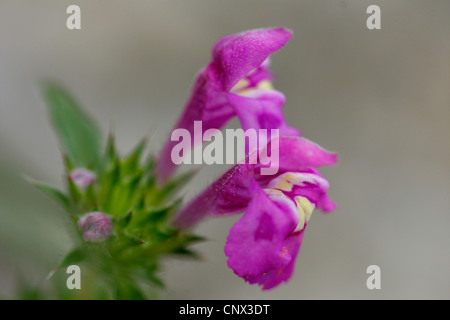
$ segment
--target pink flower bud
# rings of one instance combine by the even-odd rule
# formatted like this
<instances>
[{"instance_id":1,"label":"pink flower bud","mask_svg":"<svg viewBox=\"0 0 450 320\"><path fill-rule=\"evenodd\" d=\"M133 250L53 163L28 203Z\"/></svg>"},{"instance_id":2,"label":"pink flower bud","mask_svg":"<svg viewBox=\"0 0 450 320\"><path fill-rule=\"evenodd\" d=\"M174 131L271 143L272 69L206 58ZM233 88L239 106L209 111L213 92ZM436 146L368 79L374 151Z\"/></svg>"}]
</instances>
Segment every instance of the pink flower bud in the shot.
<instances>
[{"instance_id":1,"label":"pink flower bud","mask_svg":"<svg viewBox=\"0 0 450 320\"><path fill-rule=\"evenodd\" d=\"M87 188L88 186L97 182L96 176L95 173L87 169L83 168L79 168L71 171L69 175L70 178L74 183L77 187L83 190Z\"/></svg>"},{"instance_id":2,"label":"pink flower bud","mask_svg":"<svg viewBox=\"0 0 450 320\"><path fill-rule=\"evenodd\" d=\"M109 238L112 232L112 223L109 217L105 214L101 212L92 212L86 214L78 220L78 225L83 234L84 239L89 242L102 242Z\"/></svg>"}]
</instances>

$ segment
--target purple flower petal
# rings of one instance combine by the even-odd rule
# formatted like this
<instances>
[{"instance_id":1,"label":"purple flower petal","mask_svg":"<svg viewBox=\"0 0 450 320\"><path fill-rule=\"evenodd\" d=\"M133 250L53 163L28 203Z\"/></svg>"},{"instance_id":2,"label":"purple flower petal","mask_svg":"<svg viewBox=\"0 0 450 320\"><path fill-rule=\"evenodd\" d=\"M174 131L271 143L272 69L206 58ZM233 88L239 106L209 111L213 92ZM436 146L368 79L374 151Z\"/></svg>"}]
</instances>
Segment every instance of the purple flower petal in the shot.
<instances>
[{"instance_id":1,"label":"purple flower petal","mask_svg":"<svg viewBox=\"0 0 450 320\"><path fill-rule=\"evenodd\" d=\"M328 151L307 139L300 137L281 137L278 139L279 157L279 168L278 173L289 172L307 171L312 168L337 164L337 154ZM264 178L259 176L260 169L268 166L261 163L266 163L262 161L254 167L255 172L258 176L257 179ZM270 150L272 142L270 140L266 148ZM269 176L264 179L270 178Z\"/></svg>"},{"instance_id":2,"label":"purple flower petal","mask_svg":"<svg viewBox=\"0 0 450 320\"><path fill-rule=\"evenodd\" d=\"M113 226L111 221L109 217L105 214L101 212L92 212L86 214L79 219L78 225L83 234L84 239L89 242L102 242L108 239L111 235Z\"/></svg>"},{"instance_id":3,"label":"purple flower petal","mask_svg":"<svg viewBox=\"0 0 450 320\"><path fill-rule=\"evenodd\" d=\"M229 258L227 262L229 267L239 276L251 283L257 283L264 286L264 289L269 289L288 279L292 273L292 264L301 242L301 236L291 238L296 226L298 219L296 212L282 208L270 199L257 184L253 183L251 187L253 196L247 210L240 220L234 225L230 231L225 248L225 253Z\"/></svg>"},{"instance_id":4,"label":"purple flower petal","mask_svg":"<svg viewBox=\"0 0 450 320\"><path fill-rule=\"evenodd\" d=\"M79 168L72 170L69 175L69 177L78 188L82 190L86 189L89 185L94 184L97 182L96 174L93 172L87 169L83 168Z\"/></svg>"},{"instance_id":5,"label":"purple flower petal","mask_svg":"<svg viewBox=\"0 0 450 320\"><path fill-rule=\"evenodd\" d=\"M271 54L280 49L289 41L292 36L292 32L284 28L273 28L271 29L257 29L227 36L218 41L214 47L212 53L211 73L213 74L215 79L219 82L224 91L229 91L236 83L250 72L260 66Z\"/></svg>"},{"instance_id":6,"label":"purple flower petal","mask_svg":"<svg viewBox=\"0 0 450 320\"><path fill-rule=\"evenodd\" d=\"M288 264L283 267L279 269L268 272L266 274L255 276L251 276L247 277L247 281L251 284L258 284L263 286L263 290L269 290L277 286L283 282L287 282L292 276L294 272L296 260L298 254L302 243L304 231L300 232L294 233L287 237L284 243L284 253L289 254L291 258Z\"/></svg>"},{"instance_id":7,"label":"purple flower petal","mask_svg":"<svg viewBox=\"0 0 450 320\"><path fill-rule=\"evenodd\" d=\"M258 84L264 81L268 81L270 82L272 81L274 77L272 73L269 69L271 62L270 57L268 57L260 66L247 74L246 79L248 80L248 84L249 88L255 88L259 85Z\"/></svg>"},{"instance_id":8,"label":"purple flower petal","mask_svg":"<svg viewBox=\"0 0 450 320\"><path fill-rule=\"evenodd\" d=\"M298 129L290 127L287 125L282 112L282 106L284 105L285 101L284 95L280 92L275 90L253 90L249 95L243 96L232 94L228 95L229 100L235 111L241 123L242 128L245 130L252 129L256 130L263 129L279 129L280 136L300 136L300 133Z\"/></svg>"}]
</instances>

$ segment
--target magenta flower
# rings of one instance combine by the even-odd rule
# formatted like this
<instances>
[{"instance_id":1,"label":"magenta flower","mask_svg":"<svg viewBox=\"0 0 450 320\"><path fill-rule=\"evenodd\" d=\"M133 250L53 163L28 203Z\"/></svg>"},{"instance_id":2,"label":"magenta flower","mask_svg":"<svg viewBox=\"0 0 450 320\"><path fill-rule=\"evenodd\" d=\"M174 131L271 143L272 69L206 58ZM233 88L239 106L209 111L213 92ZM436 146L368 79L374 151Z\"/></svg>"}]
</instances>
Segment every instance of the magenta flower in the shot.
<instances>
[{"instance_id":1,"label":"magenta flower","mask_svg":"<svg viewBox=\"0 0 450 320\"><path fill-rule=\"evenodd\" d=\"M284 94L271 88L271 81L273 77L268 68L270 64L269 56L284 46L291 37L292 32L282 28L258 29L230 35L219 40L212 49L212 57L210 63L199 72L194 83L191 95L174 129L186 129L192 136L191 146L194 147L196 142L193 138L194 121L202 121L202 134L209 129L222 129L230 119L236 116L238 117L244 130L250 129L279 129L280 135L288 135L299 136L299 131L288 126L284 119L281 109L285 102ZM178 142L172 141L169 137L163 148L158 161L157 172L159 181L164 183L177 167L171 159L171 151Z\"/></svg>"},{"instance_id":2,"label":"magenta flower","mask_svg":"<svg viewBox=\"0 0 450 320\"><path fill-rule=\"evenodd\" d=\"M175 226L188 229L207 217L234 214L245 212L241 219L231 228L225 247L225 253L228 257L228 266L238 275L250 283L262 285L265 290L270 289L289 279L293 272L296 258L301 246L304 231L313 210L318 208L327 213L337 207L327 195L329 184L315 168L337 163L337 154L329 152L306 139L297 137L279 137L279 172L273 176L261 175L262 164L252 164L248 161L235 165L178 213L174 220Z\"/></svg>"},{"instance_id":3,"label":"magenta flower","mask_svg":"<svg viewBox=\"0 0 450 320\"><path fill-rule=\"evenodd\" d=\"M113 226L111 221L109 217L105 214L101 212L92 212L86 214L80 218L78 222L78 226L83 233L84 239L89 242L94 242L98 243L106 240L111 236Z\"/></svg>"},{"instance_id":4,"label":"magenta flower","mask_svg":"<svg viewBox=\"0 0 450 320\"><path fill-rule=\"evenodd\" d=\"M72 170L69 175L70 178L77 187L82 190L86 189L89 185L94 184L98 181L97 180L95 173L87 169L83 168L79 168Z\"/></svg>"}]
</instances>

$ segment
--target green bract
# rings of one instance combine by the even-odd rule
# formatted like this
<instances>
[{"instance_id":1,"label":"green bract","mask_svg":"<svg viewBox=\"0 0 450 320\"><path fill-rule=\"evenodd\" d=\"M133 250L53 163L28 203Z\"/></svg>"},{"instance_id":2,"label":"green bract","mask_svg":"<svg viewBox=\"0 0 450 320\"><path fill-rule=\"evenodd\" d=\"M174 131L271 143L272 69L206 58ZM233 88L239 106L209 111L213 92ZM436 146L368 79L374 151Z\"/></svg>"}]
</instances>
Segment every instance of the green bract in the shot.
<instances>
[{"instance_id":1,"label":"green bract","mask_svg":"<svg viewBox=\"0 0 450 320\"><path fill-rule=\"evenodd\" d=\"M149 156L144 160L143 154L147 144L144 138L127 156L121 157L115 147L114 135L110 134L103 148L100 131L95 122L86 114L69 94L60 86L52 83L45 86L44 92L51 120L60 142L64 155L66 186L65 192L40 182L29 180L54 200L71 218L75 246L52 272L50 281L66 280L65 268L74 264L80 266L82 273L82 290L69 290L60 283L56 284L58 298L103 299L101 298L133 299L154 297L153 287L162 287L163 283L158 274L161 258L171 255L197 257L196 253L190 249L189 245L202 239L185 231L180 231L170 225L170 220L182 200L176 195L180 188L193 177L194 172L185 173L161 186L155 184L154 168L155 164L153 157ZM75 225L81 215L95 211L103 212L111 218L113 225L113 234L103 243L86 243ZM78 187L70 177L70 172L78 168L90 169L96 176L96 181L84 189Z\"/></svg>"}]
</instances>

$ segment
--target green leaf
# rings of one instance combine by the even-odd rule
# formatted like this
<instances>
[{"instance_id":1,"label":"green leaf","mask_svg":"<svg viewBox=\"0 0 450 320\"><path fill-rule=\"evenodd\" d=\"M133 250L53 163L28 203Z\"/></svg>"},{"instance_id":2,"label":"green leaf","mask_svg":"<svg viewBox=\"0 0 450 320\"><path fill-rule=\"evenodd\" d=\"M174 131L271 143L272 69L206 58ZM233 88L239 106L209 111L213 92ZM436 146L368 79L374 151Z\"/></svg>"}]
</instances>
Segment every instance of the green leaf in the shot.
<instances>
[{"instance_id":1,"label":"green leaf","mask_svg":"<svg viewBox=\"0 0 450 320\"><path fill-rule=\"evenodd\" d=\"M168 182L160 192L160 196L165 199L173 195L177 192L189 182L195 175L198 171L199 170L195 169L186 172L182 174Z\"/></svg>"},{"instance_id":2,"label":"green leaf","mask_svg":"<svg viewBox=\"0 0 450 320\"><path fill-rule=\"evenodd\" d=\"M59 266L59 268L64 268L74 264L77 264L83 261L87 258L87 254L85 249L81 247L73 249L70 253L68 253Z\"/></svg>"},{"instance_id":3,"label":"green leaf","mask_svg":"<svg viewBox=\"0 0 450 320\"><path fill-rule=\"evenodd\" d=\"M119 159L115 159L114 163L109 164L107 168L105 173L100 177L99 184L101 187L99 197L99 204L100 210L110 213L110 209L112 206L113 198L115 190L119 187L121 176L121 171Z\"/></svg>"},{"instance_id":4,"label":"green leaf","mask_svg":"<svg viewBox=\"0 0 450 320\"><path fill-rule=\"evenodd\" d=\"M190 258L198 260L201 259L201 255L197 252L187 248L183 247L182 247L174 250L172 253L173 254L184 257L185 258Z\"/></svg>"},{"instance_id":5,"label":"green leaf","mask_svg":"<svg viewBox=\"0 0 450 320\"><path fill-rule=\"evenodd\" d=\"M63 159L66 173L70 173L73 169L75 169L68 156L64 155L63 154Z\"/></svg>"},{"instance_id":6,"label":"green leaf","mask_svg":"<svg viewBox=\"0 0 450 320\"><path fill-rule=\"evenodd\" d=\"M140 250L141 255L144 255L150 258L155 258L162 255L171 254L179 254L189 256L196 257L195 253L186 248L187 246L196 242L202 241L205 239L198 236L187 234L179 234L181 235L176 235L166 240L148 247L144 248Z\"/></svg>"},{"instance_id":7,"label":"green leaf","mask_svg":"<svg viewBox=\"0 0 450 320\"><path fill-rule=\"evenodd\" d=\"M44 183L39 182L27 177L26 176L26 180L30 183L35 186L42 191L49 197L65 210L71 212L72 210L71 203L68 197L61 191L51 186Z\"/></svg>"},{"instance_id":8,"label":"green leaf","mask_svg":"<svg viewBox=\"0 0 450 320\"><path fill-rule=\"evenodd\" d=\"M85 191L85 198L86 206L88 210L98 210L98 207L96 193L95 188L93 184L90 184Z\"/></svg>"},{"instance_id":9,"label":"green leaf","mask_svg":"<svg viewBox=\"0 0 450 320\"><path fill-rule=\"evenodd\" d=\"M79 189L78 188L70 178L68 175L66 178L68 191L73 203L76 204L78 203L82 196L82 195Z\"/></svg>"},{"instance_id":10,"label":"green leaf","mask_svg":"<svg viewBox=\"0 0 450 320\"><path fill-rule=\"evenodd\" d=\"M118 300L146 300L145 294L142 291L139 287L134 281L130 280L118 280L115 298Z\"/></svg>"},{"instance_id":11,"label":"green leaf","mask_svg":"<svg viewBox=\"0 0 450 320\"><path fill-rule=\"evenodd\" d=\"M100 132L96 124L81 108L65 89L55 83L45 84L44 91L44 95L53 126L59 138L62 148L75 166L89 168L93 166L98 167L100 158Z\"/></svg>"},{"instance_id":12,"label":"green leaf","mask_svg":"<svg viewBox=\"0 0 450 320\"><path fill-rule=\"evenodd\" d=\"M123 161L123 170L125 174L128 174L133 175L138 170L139 166L139 161L147 143L147 139L144 138L135 148Z\"/></svg>"},{"instance_id":13,"label":"green leaf","mask_svg":"<svg viewBox=\"0 0 450 320\"><path fill-rule=\"evenodd\" d=\"M118 156L115 145L115 138L114 136L111 132L108 136L108 137L106 145L106 149L103 158L103 169L108 167L110 165L118 161Z\"/></svg>"},{"instance_id":14,"label":"green leaf","mask_svg":"<svg viewBox=\"0 0 450 320\"><path fill-rule=\"evenodd\" d=\"M194 170L189 171L178 176L171 180L165 185L160 189L157 188L151 185L146 197L145 201L148 206L159 206L175 195L176 193L190 181L199 170L194 169Z\"/></svg>"},{"instance_id":15,"label":"green leaf","mask_svg":"<svg viewBox=\"0 0 450 320\"><path fill-rule=\"evenodd\" d=\"M133 212L131 211L118 218L115 225L118 227L123 228L127 227L131 220L133 216Z\"/></svg>"},{"instance_id":16,"label":"green leaf","mask_svg":"<svg viewBox=\"0 0 450 320\"><path fill-rule=\"evenodd\" d=\"M154 224L157 222L161 222L167 220L170 215L175 212L180 205L182 201L181 202L181 199L175 201L167 206L161 207L150 207L146 209L142 217L139 221L138 223L142 225L150 224Z\"/></svg>"}]
</instances>

